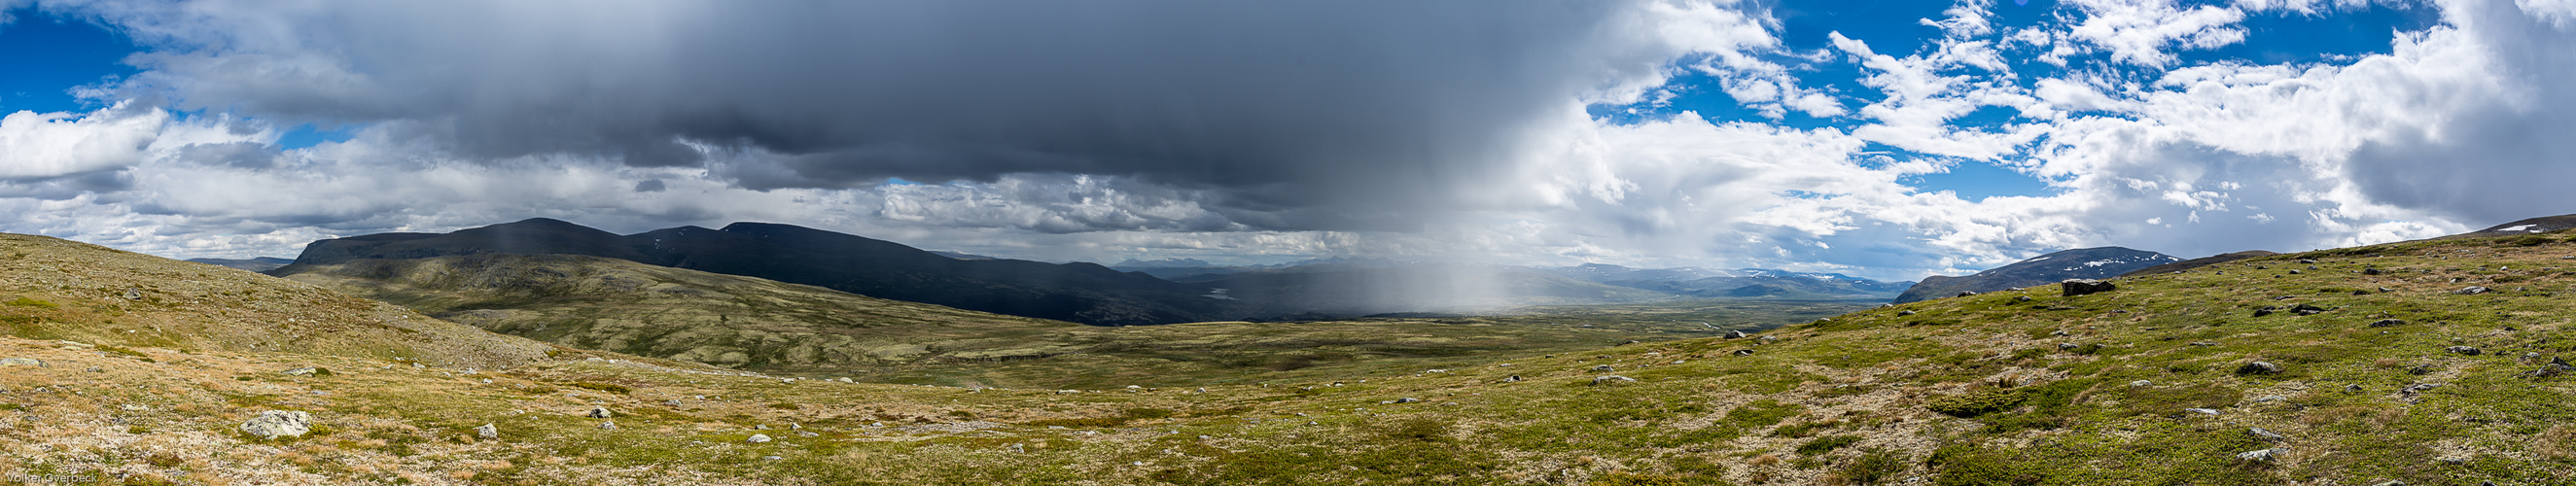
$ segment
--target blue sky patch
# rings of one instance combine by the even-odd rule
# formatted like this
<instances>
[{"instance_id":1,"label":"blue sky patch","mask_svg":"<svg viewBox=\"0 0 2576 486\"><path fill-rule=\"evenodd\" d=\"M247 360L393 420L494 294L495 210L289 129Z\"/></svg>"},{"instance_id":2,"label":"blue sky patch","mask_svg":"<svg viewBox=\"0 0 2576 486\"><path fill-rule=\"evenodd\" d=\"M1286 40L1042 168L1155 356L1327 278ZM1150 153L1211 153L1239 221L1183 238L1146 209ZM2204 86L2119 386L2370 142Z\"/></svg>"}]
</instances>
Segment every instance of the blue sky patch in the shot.
<instances>
[{"instance_id":1,"label":"blue sky patch","mask_svg":"<svg viewBox=\"0 0 2576 486\"><path fill-rule=\"evenodd\" d=\"M284 132L277 142L282 148L289 150L307 148L326 142L336 143L350 141L359 127L346 125L330 129L323 129L311 124L304 124Z\"/></svg>"},{"instance_id":2,"label":"blue sky patch","mask_svg":"<svg viewBox=\"0 0 2576 486\"><path fill-rule=\"evenodd\" d=\"M70 93L74 87L99 84L133 75L139 71L121 62L127 55L137 50L130 39L83 20L59 18L32 8L19 8L8 12L15 21L0 25L0 72L7 73L0 76L0 113L21 111L50 112L82 112L99 107L87 105Z\"/></svg>"}]
</instances>

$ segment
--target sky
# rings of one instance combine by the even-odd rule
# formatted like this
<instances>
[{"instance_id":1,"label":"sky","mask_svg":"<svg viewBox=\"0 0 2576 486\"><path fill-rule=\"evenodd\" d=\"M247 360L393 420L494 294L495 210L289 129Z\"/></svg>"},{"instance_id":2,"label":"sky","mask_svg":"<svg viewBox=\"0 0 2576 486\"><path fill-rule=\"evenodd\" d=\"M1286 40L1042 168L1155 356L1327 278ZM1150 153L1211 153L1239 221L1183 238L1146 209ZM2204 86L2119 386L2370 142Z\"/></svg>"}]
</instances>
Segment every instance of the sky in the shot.
<instances>
[{"instance_id":1,"label":"sky","mask_svg":"<svg viewBox=\"0 0 2576 486\"><path fill-rule=\"evenodd\" d=\"M1968 273L2061 249L2116 245L2190 257L2253 249L2297 251L2448 235L2528 217L2576 213L2576 56L2576 0L1898 1L1624 0L1199 2L1022 0L790 2L576 0L443 2L0 0L0 215L0 231L53 236L176 258L291 256L312 240L393 231L440 232L543 216L619 232L743 221L790 223L949 251L1054 261L1183 258L1248 265L1339 255L1510 264L1791 269L1895 280Z\"/></svg>"}]
</instances>

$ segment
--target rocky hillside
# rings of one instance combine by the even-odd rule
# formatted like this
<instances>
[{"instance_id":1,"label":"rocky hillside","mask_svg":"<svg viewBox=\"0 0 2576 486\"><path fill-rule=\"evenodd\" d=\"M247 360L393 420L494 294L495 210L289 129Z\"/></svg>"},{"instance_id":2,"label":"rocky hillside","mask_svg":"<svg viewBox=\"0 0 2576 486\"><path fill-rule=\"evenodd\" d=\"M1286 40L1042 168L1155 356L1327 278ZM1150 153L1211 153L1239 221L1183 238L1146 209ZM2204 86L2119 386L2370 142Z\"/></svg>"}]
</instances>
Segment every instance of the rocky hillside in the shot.
<instances>
[{"instance_id":1,"label":"rocky hillside","mask_svg":"<svg viewBox=\"0 0 2576 486\"><path fill-rule=\"evenodd\" d=\"M189 351L145 346L114 353L55 341L0 338L0 383L0 475L56 482L371 484L1511 484L2566 484L2576 467L2576 366L2562 362L2576 347L2576 234L2405 243L2255 258L2171 274L2118 278L2112 291L2065 298L2053 286L1926 301L1856 312L1747 336L1639 343L1400 371L1216 385L1053 390L949 388L798 380L626 358L538 363L502 371L415 367L385 359L255 351ZM306 412L310 426L268 439L241 431L266 411ZM280 374L294 367L328 368L333 374Z\"/></svg>"},{"instance_id":2,"label":"rocky hillside","mask_svg":"<svg viewBox=\"0 0 2576 486\"><path fill-rule=\"evenodd\" d=\"M917 303L872 298L815 287L584 256L485 254L411 259L359 259L332 265L299 265L284 277L349 294L397 303L432 315L498 332L574 347L693 362L774 374L854 378L861 381L986 386L1178 385L1449 365L1481 355L1567 351L1633 340L1669 340L1736 329L1757 330L1800 321L1794 316L1859 308L1817 305L1735 309L1618 309L1618 319L1567 311L1535 316L1428 319L1374 319L1363 322L1254 323L1228 322L1116 328L990 314Z\"/></svg>"},{"instance_id":3,"label":"rocky hillside","mask_svg":"<svg viewBox=\"0 0 2576 486\"><path fill-rule=\"evenodd\" d=\"M577 255L482 254L411 259L357 259L329 265L299 265L278 273L282 277L354 295L395 303L442 318L492 331L580 348L773 371L813 371L938 359L981 358L995 351L1001 336L1070 331L1086 327L1073 323L984 313L918 303L872 298L823 288Z\"/></svg>"},{"instance_id":4,"label":"rocky hillside","mask_svg":"<svg viewBox=\"0 0 2576 486\"><path fill-rule=\"evenodd\" d=\"M265 351L413 360L458 367L501 367L542 358L554 348L534 341L490 334L474 328L430 318L404 308L236 269L176 261L43 236L0 234L0 322L12 336L118 346L147 346L196 351Z\"/></svg>"},{"instance_id":5,"label":"rocky hillside","mask_svg":"<svg viewBox=\"0 0 2576 486\"><path fill-rule=\"evenodd\" d=\"M2035 257L2009 265L1961 277L1930 276L1916 283L1895 298L1895 302L1903 303L1950 297L1966 292L1984 293L2059 282L2069 279L2100 279L2113 277L2144 268L2181 261L2181 259L2159 253L2116 247L2101 247L2059 251Z\"/></svg>"}]
</instances>

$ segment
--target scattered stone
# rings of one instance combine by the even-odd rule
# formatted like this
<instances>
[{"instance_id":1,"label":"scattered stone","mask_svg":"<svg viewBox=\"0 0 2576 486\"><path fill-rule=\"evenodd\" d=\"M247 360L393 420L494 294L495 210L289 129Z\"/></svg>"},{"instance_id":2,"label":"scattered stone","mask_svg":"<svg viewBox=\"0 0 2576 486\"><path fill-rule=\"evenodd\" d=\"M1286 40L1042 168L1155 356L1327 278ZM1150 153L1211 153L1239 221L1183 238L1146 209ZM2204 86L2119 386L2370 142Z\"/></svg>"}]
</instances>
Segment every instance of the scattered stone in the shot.
<instances>
[{"instance_id":1,"label":"scattered stone","mask_svg":"<svg viewBox=\"0 0 2576 486\"><path fill-rule=\"evenodd\" d=\"M2062 350L2069 350L2079 348L2080 346L2076 344L2072 343L2059 343L2057 347Z\"/></svg>"},{"instance_id":2,"label":"scattered stone","mask_svg":"<svg viewBox=\"0 0 2576 486\"><path fill-rule=\"evenodd\" d=\"M2525 373L2521 376L2537 378L2554 377L2568 374L2576 373L2576 365L2572 365L2560 358L2553 358L2550 363L2543 365L2541 369Z\"/></svg>"},{"instance_id":3,"label":"scattered stone","mask_svg":"<svg viewBox=\"0 0 2576 486\"><path fill-rule=\"evenodd\" d=\"M1607 384L1614 384L1624 382L1636 382L1636 379L1618 375L1607 375L1597 377L1592 380L1592 384L1596 386Z\"/></svg>"},{"instance_id":4,"label":"scattered stone","mask_svg":"<svg viewBox=\"0 0 2576 486\"><path fill-rule=\"evenodd\" d=\"M293 376L316 376L318 375L327 376L328 372L316 367L302 367L283 371L282 374Z\"/></svg>"},{"instance_id":5,"label":"scattered stone","mask_svg":"<svg viewBox=\"0 0 2576 486\"><path fill-rule=\"evenodd\" d=\"M2137 387L2145 387L2152 386L2152 382L2148 380L2137 380L2129 383L2130 386Z\"/></svg>"},{"instance_id":6,"label":"scattered stone","mask_svg":"<svg viewBox=\"0 0 2576 486\"><path fill-rule=\"evenodd\" d=\"M2367 268L2362 271L2362 274L2367 275L2380 275L2384 272L2376 268Z\"/></svg>"},{"instance_id":7,"label":"scattered stone","mask_svg":"<svg viewBox=\"0 0 2576 486\"><path fill-rule=\"evenodd\" d=\"M1740 330L1729 330L1724 336L1725 339L1734 339L1748 337L1748 334Z\"/></svg>"},{"instance_id":8,"label":"scattered stone","mask_svg":"<svg viewBox=\"0 0 2576 486\"><path fill-rule=\"evenodd\" d=\"M2356 384L2348 384L2346 387L2346 391L2350 393L2359 393L2365 391L2362 387Z\"/></svg>"},{"instance_id":9,"label":"scattered stone","mask_svg":"<svg viewBox=\"0 0 2576 486\"><path fill-rule=\"evenodd\" d=\"M2057 330L2052 332L2052 335L2061 337L2070 335L2066 331L2062 330Z\"/></svg>"},{"instance_id":10,"label":"scattered stone","mask_svg":"<svg viewBox=\"0 0 2576 486\"><path fill-rule=\"evenodd\" d=\"M1513 382L1517 382L1522 381L1522 378L1517 375L1512 375L1501 381L1508 383Z\"/></svg>"},{"instance_id":11,"label":"scattered stone","mask_svg":"<svg viewBox=\"0 0 2576 486\"><path fill-rule=\"evenodd\" d=\"M2455 291L2454 294L2465 295L2472 295L2490 292L2492 290L2485 287L2479 286L2471 286Z\"/></svg>"},{"instance_id":12,"label":"scattered stone","mask_svg":"<svg viewBox=\"0 0 2576 486\"><path fill-rule=\"evenodd\" d=\"M1396 403L1398 404L1419 402L1422 400L1418 399L1409 397L1403 397L1392 401L1392 403Z\"/></svg>"},{"instance_id":13,"label":"scattered stone","mask_svg":"<svg viewBox=\"0 0 2576 486\"><path fill-rule=\"evenodd\" d=\"M776 461L783 460L783 457L775 455L762 456L764 457L761 459L772 461Z\"/></svg>"},{"instance_id":14,"label":"scattered stone","mask_svg":"<svg viewBox=\"0 0 2576 486\"><path fill-rule=\"evenodd\" d=\"M2278 312L2280 308L2276 306L2265 306L2254 311L2252 315L2254 317L2264 317Z\"/></svg>"},{"instance_id":15,"label":"scattered stone","mask_svg":"<svg viewBox=\"0 0 2576 486\"><path fill-rule=\"evenodd\" d=\"M1914 315L1918 312L1911 310L1904 310L1897 313L1898 316L1909 316Z\"/></svg>"},{"instance_id":16,"label":"scattered stone","mask_svg":"<svg viewBox=\"0 0 2576 486\"><path fill-rule=\"evenodd\" d=\"M0 360L0 366L20 366L47 367L46 363L40 360L31 358L6 358Z\"/></svg>"},{"instance_id":17,"label":"scattered stone","mask_svg":"<svg viewBox=\"0 0 2576 486\"><path fill-rule=\"evenodd\" d=\"M2267 396L2258 397L2253 400L2256 402L2261 403L2278 402L2287 400L2287 397L2276 395L2265 395Z\"/></svg>"},{"instance_id":18,"label":"scattered stone","mask_svg":"<svg viewBox=\"0 0 2576 486\"><path fill-rule=\"evenodd\" d=\"M2284 442L2288 439L2285 436L2259 427L2252 427L2248 429L2248 434L2258 440L2275 443Z\"/></svg>"},{"instance_id":19,"label":"scattered stone","mask_svg":"<svg viewBox=\"0 0 2576 486\"><path fill-rule=\"evenodd\" d=\"M2289 274L2295 275L2302 274L2302 271L2294 269L2287 272Z\"/></svg>"},{"instance_id":20,"label":"scattered stone","mask_svg":"<svg viewBox=\"0 0 2576 486\"><path fill-rule=\"evenodd\" d=\"M2438 388L2441 384L2419 383L2404 388L2400 390L2400 394L2410 396L2416 395L2420 393L2431 389Z\"/></svg>"},{"instance_id":21,"label":"scattered stone","mask_svg":"<svg viewBox=\"0 0 2576 486\"><path fill-rule=\"evenodd\" d=\"M1966 297L1970 296L1977 295L1977 292L1971 291L1961 291L1954 296L1957 297Z\"/></svg>"},{"instance_id":22,"label":"scattered stone","mask_svg":"<svg viewBox=\"0 0 2576 486\"><path fill-rule=\"evenodd\" d=\"M2276 448L2269 448L2241 453L2235 456L2237 460L2249 462L2268 462L2272 461L2280 454L2280 450Z\"/></svg>"},{"instance_id":23,"label":"scattered stone","mask_svg":"<svg viewBox=\"0 0 2576 486\"><path fill-rule=\"evenodd\" d=\"M2263 361L2254 361L2240 367L2236 372L2239 374L2276 374L2282 371L2282 368L2275 364Z\"/></svg>"},{"instance_id":24,"label":"scattered stone","mask_svg":"<svg viewBox=\"0 0 2576 486\"><path fill-rule=\"evenodd\" d=\"M309 413L301 411L289 411L269 410L263 412L240 426L240 430L247 434L269 439L281 437L299 437L309 432L312 420Z\"/></svg>"},{"instance_id":25,"label":"scattered stone","mask_svg":"<svg viewBox=\"0 0 2576 486\"><path fill-rule=\"evenodd\" d=\"M494 424L488 423L474 429L478 437L484 439L494 439L498 438L497 428Z\"/></svg>"},{"instance_id":26,"label":"scattered stone","mask_svg":"<svg viewBox=\"0 0 2576 486\"><path fill-rule=\"evenodd\" d=\"M2369 323L2369 327L2377 328L2378 327L2392 327L2407 324L2406 321L2399 319L2383 319Z\"/></svg>"},{"instance_id":27,"label":"scattered stone","mask_svg":"<svg viewBox=\"0 0 2576 486\"><path fill-rule=\"evenodd\" d=\"M2287 310L2292 313L2303 316L2308 315L2313 315L2329 311L2330 309L2323 308L2308 304L2301 303Z\"/></svg>"},{"instance_id":28,"label":"scattered stone","mask_svg":"<svg viewBox=\"0 0 2576 486\"><path fill-rule=\"evenodd\" d=\"M612 414L611 411L603 407L593 407L584 415L589 418L606 419L611 418Z\"/></svg>"},{"instance_id":29,"label":"scattered stone","mask_svg":"<svg viewBox=\"0 0 2576 486\"><path fill-rule=\"evenodd\" d=\"M2182 411L2188 413L2194 413L2206 415L2218 415L2219 413L2217 410L2205 408L2187 408Z\"/></svg>"},{"instance_id":30,"label":"scattered stone","mask_svg":"<svg viewBox=\"0 0 2576 486\"><path fill-rule=\"evenodd\" d=\"M800 430L793 432L797 435L801 437L815 437L821 434L809 431L804 431Z\"/></svg>"},{"instance_id":31,"label":"scattered stone","mask_svg":"<svg viewBox=\"0 0 2576 486\"><path fill-rule=\"evenodd\" d=\"M2112 291L2117 289L2115 284L2106 281L2087 279L2072 279L2061 282L2063 296L2070 297Z\"/></svg>"},{"instance_id":32,"label":"scattered stone","mask_svg":"<svg viewBox=\"0 0 2576 486\"><path fill-rule=\"evenodd\" d=\"M1614 371L1614 367L1610 365L1605 364L1603 365L1598 365L1591 368L1592 371L1599 372L1609 372Z\"/></svg>"},{"instance_id":33,"label":"scattered stone","mask_svg":"<svg viewBox=\"0 0 2576 486\"><path fill-rule=\"evenodd\" d=\"M1754 351L1751 349L1741 349L1734 351L1730 354L1737 356L1749 356L1754 354Z\"/></svg>"},{"instance_id":34,"label":"scattered stone","mask_svg":"<svg viewBox=\"0 0 2576 486\"><path fill-rule=\"evenodd\" d=\"M603 430L617 430L617 426L614 421L602 421L598 427Z\"/></svg>"},{"instance_id":35,"label":"scattered stone","mask_svg":"<svg viewBox=\"0 0 2576 486\"><path fill-rule=\"evenodd\" d=\"M2299 259L2296 263L2303 264L2307 264L2311 265L2319 263L2317 260L2311 259Z\"/></svg>"},{"instance_id":36,"label":"scattered stone","mask_svg":"<svg viewBox=\"0 0 2576 486\"><path fill-rule=\"evenodd\" d=\"M2033 299L2027 296L2018 296L2014 298L2014 302L2019 302L2024 303L2031 302Z\"/></svg>"},{"instance_id":37,"label":"scattered stone","mask_svg":"<svg viewBox=\"0 0 2576 486\"><path fill-rule=\"evenodd\" d=\"M677 399L665 400L664 405L674 407L682 406L684 403Z\"/></svg>"},{"instance_id":38,"label":"scattered stone","mask_svg":"<svg viewBox=\"0 0 2576 486\"><path fill-rule=\"evenodd\" d=\"M764 434L754 434L745 440L749 443L764 443L771 442L772 438Z\"/></svg>"},{"instance_id":39,"label":"scattered stone","mask_svg":"<svg viewBox=\"0 0 2576 486\"><path fill-rule=\"evenodd\" d=\"M2217 346L2220 344L2215 342L2203 341L2196 341L2188 344L2191 346L2200 347L2206 347Z\"/></svg>"},{"instance_id":40,"label":"scattered stone","mask_svg":"<svg viewBox=\"0 0 2576 486\"><path fill-rule=\"evenodd\" d=\"M2457 354L2472 356L2476 356L2482 354L2482 349L2470 346L2448 346L2445 351Z\"/></svg>"},{"instance_id":41,"label":"scattered stone","mask_svg":"<svg viewBox=\"0 0 2576 486\"><path fill-rule=\"evenodd\" d=\"M2372 484L2371 486L2407 486L2406 482L2395 480L2386 481Z\"/></svg>"}]
</instances>

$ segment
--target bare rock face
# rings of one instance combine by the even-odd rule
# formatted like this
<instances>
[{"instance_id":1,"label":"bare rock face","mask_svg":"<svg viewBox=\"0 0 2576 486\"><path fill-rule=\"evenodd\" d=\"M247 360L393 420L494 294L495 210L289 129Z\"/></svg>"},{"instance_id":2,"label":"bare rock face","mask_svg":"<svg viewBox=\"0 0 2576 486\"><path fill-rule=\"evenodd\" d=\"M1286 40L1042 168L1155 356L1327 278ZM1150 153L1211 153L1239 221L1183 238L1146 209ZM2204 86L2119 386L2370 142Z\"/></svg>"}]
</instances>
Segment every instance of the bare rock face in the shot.
<instances>
[{"instance_id":1,"label":"bare rock face","mask_svg":"<svg viewBox=\"0 0 2576 486\"><path fill-rule=\"evenodd\" d=\"M263 412L240 426L240 430L247 434L272 439L279 437L298 437L310 432L312 419L309 413L301 411L288 411L271 410Z\"/></svg>"},{"instance_id":2,"label":"bare rock face","mask_svg":"<svg viewBox=\"0 0 2576 486\"><path fill-rule=\"evenodd\" d=\"M2111 291L2116 290L2116 285L2107 281L2087 279L2070 279L2061 282L2063 296L2071 297Z\"/></svg>"}]
</instances>

